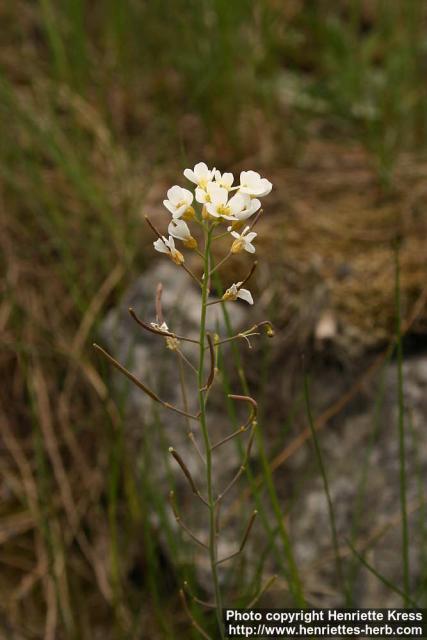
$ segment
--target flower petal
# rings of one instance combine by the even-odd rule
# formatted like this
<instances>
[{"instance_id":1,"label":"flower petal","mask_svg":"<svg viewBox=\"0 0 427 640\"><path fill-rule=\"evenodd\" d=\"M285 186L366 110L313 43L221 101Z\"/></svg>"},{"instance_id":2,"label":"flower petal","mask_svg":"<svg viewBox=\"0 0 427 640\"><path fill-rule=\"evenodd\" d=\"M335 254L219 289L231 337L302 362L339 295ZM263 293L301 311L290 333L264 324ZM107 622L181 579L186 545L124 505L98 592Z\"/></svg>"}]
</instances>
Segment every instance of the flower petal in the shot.
<instances>
[{"instance_id":1,"label":"flower petal","mask_svg":"<svg viewBox=\"0 0 427 640\"><path fill-rule=\"evenodd\" d=\"M196 201L202 204L206 203L209 196L207 192L208 191L206 191L200 187L196 187L195 193L195 197Z\"/></svg>"},{"instance_id":2,"label":"flower petal","mask_svg":"<svg viewBox=\"0 0 427 640\"><path fill-rule=\"evenodd\" d=\"M185 200L185 201L189 207L192 204L194 197L192 192L187 189L183 188L181 188L180 187L182 196L181 195L181 200Z\"/></svg>"},{"instance_id":3,"label":"flower petal","mask_svg":"<svg viewBox=\"0 0 427 640\"><path fill-rule=\"evenodd\" d=\"M183 198L182 192L183 190L180 186L176 185L175 185L168 189L167 194L168 199L174 204L176 204L182 200Z\"/></svg>"},{"instance_id":4,"label":"flower petal","mask_svg":"<svg viewBox=\"0 0 427 640\"><path fill-rule=\"evenodd\" d=\"M239 212L243 210L244 206L244 201L243 197L239 194L237 193L229 200L228 205L232 211L233 215L238 215Z\"/></svg>"},{"instance_id":5,"label":"flower petal","mask_svg":"<svg viewBox=\"0 0 427 640\"><path fill-rule=\"evenodd\" d=\"M198 180L194 173L191 169L185 169L183 173L186 178L192 182L196 184L197 184Z\"/></svg>"},{"instance_id":6,"label":"flower petal","mask_svg":"<svg viewBox=\"0 0 427 640\"><path fill-rule=\"evenodd\" d=\"M222 205L226 205L228 197L228 193L226 189L222 187L220 187L215 183L211 183L207 185L208 187L208 192L210 196L212 203L217 206Z\"/></svg>"},{"instance_id":7,"label":"flower petal","mask_svg":"<svg viewBox=\"0 0 427 640\"><path fill-rule=\"evenodd\" d=\"M256 232L252 232L250 233L249 233L245 236L245 240L250 243L251 242L252 242L254 238L258 235Z\"/></svg>"},{"instance_id":8,"label":"flower petal","mask_svg":"<svg viewBox=\"0 0 427 640\"><path fill-rule=\"evenodd\" d=\"M200 162L195 165L194 170L194 175L199 179L203 178L206 179L210 173L210 172L205 162Z\"/></svg>"},{"instance_id":9,"label":"flower petal","mask_svg":"<svg viewBox=\"0 0 427 640\"><path fill-rule=\"evenodd\" d=\"M187 239L191 234L188 225L183 220L179 219L177 220L171 221L168 227L168 231L169 235L181 240Z\"/></svg>"},{"instance_id":10,"label":"flower petal","mask_svg":"<svg viewBox=\"0 0 427 640\"><path fill-rule=\"evenodd\" d=\"M174 214L176 210L175 206L168 200L164 200L163 202L164 206L168 209L171 214Z\"/></svg>"},{"instance_id":11,"label":"flower petal","mask_svg":"<svg viewBox=\"0 0 427 640\"><path fill-rule=\"evenodd\" d=\"M253 305L254 303L252 295L250 291L246 289L242 288L244 289L239 289L238 294L237 293L238 297L239 298L247 302L248 304Z\"/></svg>"},{"instance_id":12,"label":"flower petal","mask_svg":"<svg viewBox=\"0 0 427 640\"><path fill-rule=\"evenodd\" d=\"M153 242L154 248L158 251L164 253L169 253L169 250L167 246L164 241L160 238L157 239L157 240Z\"/></svg>"},{"instance_id":13,"label":"flower petal","mask_svg":"<svg viewBox=\"0 0 427 640\"><path fill-rule=\"evenodd\" d=\"M273 186L271 182L264 178L261 181L262 186L263 188L263 192L256 194L260 197L262 197L268 195L272 190Z\"/></svg>"}]
</instances>

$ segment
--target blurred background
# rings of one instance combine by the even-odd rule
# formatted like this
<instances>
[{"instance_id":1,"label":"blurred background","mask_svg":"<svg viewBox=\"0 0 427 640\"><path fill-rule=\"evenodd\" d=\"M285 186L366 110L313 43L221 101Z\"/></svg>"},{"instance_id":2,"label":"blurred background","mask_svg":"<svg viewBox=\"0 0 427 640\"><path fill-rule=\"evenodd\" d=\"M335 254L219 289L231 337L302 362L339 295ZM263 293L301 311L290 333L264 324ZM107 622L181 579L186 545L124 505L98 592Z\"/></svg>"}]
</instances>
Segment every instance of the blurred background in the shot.
<instances>
[{"instance_id":1,"label":"blurred background","mask_svg":"<svg viewBox=\"0 0 427 640\"><path fill-rule=\"evenodd\" d=\"M17 0L0 4L0 76L1 374L0 637L5 638L193 638L176 593L180 577L171 567L167 550L156 542L164 493L149 484L148 462L135 468L134 457L146 457L147 449L128 447L125 403L113 392L109 369L93 354L91 344L99 337L101 324L136 279L153 268L152 237L142 217L149 213L160 226L166 222L162 202L167 187L185 183L181 170L202 160L227 171L258 170L275 184L259 226L258 253L261 263L254 287L262 306L276 324L278 341L258 348L261 366L250 374L251 389L263 399L270 426L266 448L280 486L288 487L276 496L282 508L298 484L300 465L317 473L311 447L301 459L307 419L293 401L300 391L300 354L304 350L312 371L315 411L326 434L332 420L333 439L323 445L335 455L351 455L353 444L343 445L338 425L370 402L374 374L392 360L396 318L395 245L399 244L400 294L405 353L416 359L415 375L409 358L406 374L417 400L427 379L426 343L427 65L427 4L422 0L174 0L103 0L66 2ZM421 453L414 484L417 530L423 541L425 434L421 428L424 409L415 407L413 450ZM316 573L316 584L307 587L318 604L335 602L334 587ZM375 453L375 440L369 419L360 449ZM420 598L425 597L426 569L412 578ZM391 522L400 503L393 494L384 511ZM361 391L366 394L356 407L350 404ZM358 603L356 586L348 603ZM401 584L401 569L396 569L395 584ZM395 447L386 460L398 460ZM371 488L366 473L361 486Z\"/></svg>"}]
</instances>

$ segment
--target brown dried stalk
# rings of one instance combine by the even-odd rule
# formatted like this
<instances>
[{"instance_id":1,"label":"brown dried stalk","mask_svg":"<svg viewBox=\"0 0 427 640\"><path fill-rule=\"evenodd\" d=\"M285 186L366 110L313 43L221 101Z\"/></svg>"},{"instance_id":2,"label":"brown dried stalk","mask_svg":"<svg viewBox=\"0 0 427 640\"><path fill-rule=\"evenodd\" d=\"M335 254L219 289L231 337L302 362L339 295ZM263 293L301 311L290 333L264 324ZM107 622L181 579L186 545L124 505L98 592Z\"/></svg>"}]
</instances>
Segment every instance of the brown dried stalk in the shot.
<instances>
[{"instance_id":1,"label":"brown dried stalk","mask_svg":"<svg viewBox=\"0 0 427 640\"><path fill-rule=\"evenodd\" d=\"M194 420L198 420L200 416L191 414L174 406L163 400L154 392L143 383L127 369L122 365L105 350L100 346L94 342L93 347L103 354L111 364L127 377L139 388L147 394L152 399L160 404L164 407L179 414Z\"/></svg>"},{"instance_id":2,"label":"brown dried stalk","mask_svg":"<svg viewBox=\"0 0 427 640\"><path fill-rule=\"evenodd\" d=\"M207 506L209 506L207 500L202 496L197 488L190 472L187 466L181 457L176 451L173 447L169 447L169 452L177 462L187 479L190 485L192 492Z\"/></svg>"},{"instance_id":3,"label":"brown dried stalk","mask_svg":"<svg viewBox=\"0 0 427 640\"><path fill-rule=\"evenodd\" d=\"M207 337L210 355L211 366L208 379L206 383L202 388L201 391L207 391L212 385L214 380L215 372L215 353L214 342L212 337L210 333L206 333Z\"/></svg>"},{"instance_id":4,"label":"brown dried stalk","mask_svg":"<svg viewBox=\"0 0 427 640\"><path fill-rule=\"evenodd\" d=\"M244 459L242 464L234 477L226 487L223 492L218 495L214 504L218 504L224 497L233 487L237 482L245 470L249 459L255 434L255 430L256 422L253 422L251 434L248 442Z\"/></svg>"},{"instance_id":5,"label":"brown dried stalk","mask_svg":"<svg viewBox=\"0 0 427 640\"><path fill-rule=\"evenodd\" d=\"M200 599L196 596L193 594L187 581L184 581L183 586L183 590L197 603L203 606L209 608L214 609L216 608L216 604L204 601Z\"/></svg>"},{"instance_id":6,"label":"brown dried stalk","mask_svg":"<svg viewBox=\"0 0 427 640\"><path fill-rule=\"evenodd\" d=\"M250 609L254 607L254 606L265 592L268 590L277 579L278 575L274 575L268 579L264 585L249 604L245 608Z\"/></svg>"},{"instance_id":7,"label":"brown dried stalk","mask_svg":"<svg viewBox=\"0 0 427 640\"><path fill-rule=\"evenodd\" d=\"M229 398L247 402L251 405L251 410L247 419L245 423L234 432L228 436L214 444L211 448L211 451L226 443L235 437L244 433L251 427L255 427L256 423L257 408L257 404L255 400L248 396L244 396L229 394Z\"/></svg>"},{"instance_id":8,"label":"brown dried stalk","mask_svg":"<svg viewBox=\"0 0 427 640\"><path fill-rule=\"evenodd\" d=\"M244 395L228 394L229 398L234 400L246 402L251 405L251 411L247 421L246 424L256 419L258 406L256 401L252 397Z\"/></svg>"},{"instance_id":9,"label":"brown dried stalk","mask_svg":"<svg viewBox=\"0 0 427 640\"><path fill-rule=\"evenodd\" d=\"M141 327L150 332L164 337L169 337L174 338L181 341L185 341L193 343L199 345L199 341L188 337L179 335L172 332L163 330L145 322L139 318L133 308L129 307L128 311L132 317Z\"/></svg>"},{"instance_id":10,"label":"brown dried stalk","mask_svg":"<svg viewBox=\"0 0 427 640\"><path fill-rule=\"evenodd\" d=\"M182 603L185 610L191 622L194 627L202 636L206 640L213 640L204 630L198 623L193 616L189 608L186 600L184 591L181 589L179 592Z\"/></svg>"},{"instance_id":11,"label":"brown dried stalk","mask_svg":"<svg viewBox=\"0 0 427 640\"><path fill-rule=\"evenodd\" d=\"M244 433L249 429L250 425L249 424L245 426L243 425L238 429L228 436L219 441L213 445L212 444L211 451L212 451L231 440L235 437Z\"/></svg>"},{"instance_id":12,"label":"brown dried stalk","mask_svg":"<svg viewBox=\"0 0 427 640\"><path fill-rule=\"evenodd\" d=\"M205 549L209 548L207 544L200 540L182 520L179 514L175 500L175 496L174 491L170 491L169 496L169 500L177 523L187 534L194 542L200 546Z\"/></svg>"},{"instance_id":13,"label":"brown dried stalk","mask_svg":"<svg viewBox=\"0 0 427 640\"><path fill-rule=\"evenodd\" d=\"M242 288L245 283L249 281L253 274L256 269L257 265L258 265L258 261L254 261L247 275L243 280L239 286L239 289Z\"/></svg>"},{"instance_id":14,"label":"brown dried stalk","mask_svg":"<svg viewBox=\"0 0 427 640\"><path fill-rule=\"evenodd\" d=\"M250 518L246 528L240 545L238 550L228 556L221 559L217 561L217 565L223 563L235 557L241 553L244 549L251 531L253 525L258 513L255 509Z\"/></svg>"},{"instance_id":15,"label":"brown dried stalk","mask_svg":"<svg viewBox=\"0 0 427 640\"><path fill-rule=\"evenodd\" d=\"M163 287L162 283L158 283L156 291L156 298L155 303L156 313L156 317L157 321L160 325L163 324L164 320L162 308L162 304L161 300L163 291Z\"/></svg>"}]
</instances>

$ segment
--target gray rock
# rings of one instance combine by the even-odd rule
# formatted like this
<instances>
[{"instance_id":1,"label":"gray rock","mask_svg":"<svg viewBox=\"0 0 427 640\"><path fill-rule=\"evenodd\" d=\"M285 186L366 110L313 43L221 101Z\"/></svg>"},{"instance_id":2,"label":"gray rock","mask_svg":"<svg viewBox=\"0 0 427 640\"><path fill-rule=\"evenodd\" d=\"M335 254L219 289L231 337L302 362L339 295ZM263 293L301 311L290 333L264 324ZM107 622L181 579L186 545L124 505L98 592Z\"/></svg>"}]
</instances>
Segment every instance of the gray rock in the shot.
<instances>
[{"instance_id":1,"label":"gray rock","mask_svg":"<svg viewBox=\"0 0 427 640\"><path fill-rule=\"evenodd\" d=\"M400 525L397 384L396 365L392 363L384 368L381 401L379 377L364 388L357 402L342 412L318 434L327 472L345 574L349 579L356 606L399 606L402 599L359 563L345 542L348 538L374 567L390 581L402 588L401 529ZM109 313L102 327L103 338L111 353L165 400L182 407L176 354L166 349L164 339L146 332L134 323L127 310L130 305L147 323L156 320L154 299L157 282L164 284L163 307L166 322L173 331L197 338L200 307L198 291L184 272L168 262L161 261L136 281L125 295L120 306ZM175 487L182 518L202 540L207 540L207 519L201 517L203 506L193 496L181 471L167 453L168 446L173 446L183 458L200 490L205 491L204 467L188 436L188 424L182 416L165 411L118 373L114 378L114 393L125 406L127 443L135 451L135 462L144 466L142 475L159 498L152 524L159 530L159 543L168 549L161 517L173 528L177 525L165 502L171 485ZM298 566L304 581L308 601L317 606L343 605L342 591L337 580L326 497L312 448L305 444L274 477L284 511L292 504L288 522ZM406 360L404 365L408 485L407 489L410 531L411 584L414 592L426 576L422 563L421 495L427 469L427 440L425 426L427 411L427 356ZM317 415L339 398L356 374L354 368L344 376L332 363L317 371L313 384L313 413ZM276 443L279 430L290 408L287 392L289 375L286 367L276 366L272 397L281 398L266 409L272 414L264 426L266 443ZM214 441L229 435L230 428L219 374L210 393L210 430ZM234 445L219 450L214 481L217 487L225 487L241 463ZM208 594L211 590L207 553L189 544L187 560L195 563L198 580ZM242 532L242 518L237 516L230 520L222 538L220 554L228 555L234 550ZM258 525L251 536L251 544L244 555L251 570L266 542L262 526ZM236 331L251 324L250 310L242 304L230 304L228 308ZM211 308L210 330L226 334L219 304ZM193 391L188 394L190 412L198 411L193 400L197 388L190 369L185 376ZM189 359L195 358L197 347L182 342L182 350ZM264 598L265 605L283 606L283 590L278 600L272 595ZM266 566L266 573L281 572L272 558ZM307 422L303 413L300 428L293 432L297 435ZM201 449L200 435L194 422L196 439ZM251 505L243 505L243 509L250 513Z\"/></svg>"},{"instance_id":2,"label":"gray rock","mask_svg":"<svg viewBox=\"0 0 427 640\"><path fill-rule=\"evenodd\" d=\"M368 570L362 567L346 543L350 539L354 546L379 573L401 589L403 585L399 480L399 467L397 369L394 363L387 366L384 373L384 390L382 403L379 395L378 382L365 392L365 397L344 416L326 426L318 435L326 469L345 574L351 577L355 606L386 607L402 606L402 598L387 587ZM313 453L292 467L293 483L303 486L292 510L291 521L292 538L296 540L295 551L300 570L304 574L309 596L317 605L332 606L343 605L335 567L330 524L323 485ZM427 412L426 380L427 356L408 359L404 364L404 374L407 486L407 499L409 520L411 580L412 594L416 591L425 575L422 560L422 548L427 543L422 538L422 499L427 469L427 436L425 427ZM330 387L323 389L318 380L314 402L322 406L322 395L331 395Z\"/></svg>"}]
</instances>

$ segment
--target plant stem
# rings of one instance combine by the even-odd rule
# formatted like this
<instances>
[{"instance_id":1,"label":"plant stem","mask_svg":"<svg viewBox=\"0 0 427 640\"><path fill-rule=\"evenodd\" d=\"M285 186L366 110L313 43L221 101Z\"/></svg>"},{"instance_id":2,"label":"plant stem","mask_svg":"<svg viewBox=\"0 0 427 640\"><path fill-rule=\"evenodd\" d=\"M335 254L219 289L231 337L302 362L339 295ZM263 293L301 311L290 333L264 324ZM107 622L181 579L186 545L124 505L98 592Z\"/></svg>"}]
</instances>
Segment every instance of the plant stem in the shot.
<instances>
[{"instance_id":1,"label":"plant stem","mask_svg":"<svg viewBox=\"0 0 427 640\"><path fill-rule=\"evenodd\" d=\"M203 389L204 383L204 372L206 329L206 324L207 302L209 291L210 247L212 234L212 230L205 228L204 265L204 276L202 284L201 317L200 315L200 348L199 357L198 376L200 423L205 450L207 491L207 499L209 511L209 553L210 559L212 580L215 594L216 612L221 639L225 639L222 618L222 602L218 578L217 561L217 538L215 512L215 502L212 479L212 450L208 431L206 413L206 393Z\"/></svg>"},{"instance_id":2,"label":"plant stem","mask_svg":"<svg viewBox=\"0 0 427 640\"><path fill-rule=\"evenodd\" d=\"M349 598L341 560L335 514L330 491L328 479L324 463L322 454L315 427L311 408L308 376L304 371L304 395L306 406L308 420L313 441L317 461L321 475L325 494L327 502L332 537L332 541L335 557L337 575L343 594L348 602Z\"/></svg>"},{"instance_id":3,"label":"plant stem","mask_svg":"<svg viewBox=\"0 0 427 640\"><path fill-rule=\"evenodd\" d=\"M410 591L409 546L406 487L406 462L404 400L403 375L403 353L402 342L401 319L400 280L400 273L399 250L396 246L395 253L395 295L396 317L396 336L397 358L398 390L398 407L399 411L398 418L399 450L399 464L400 496L402 523L402 551L404 598L404 606L409 607Z\"/></svg>"}]
</instances>

